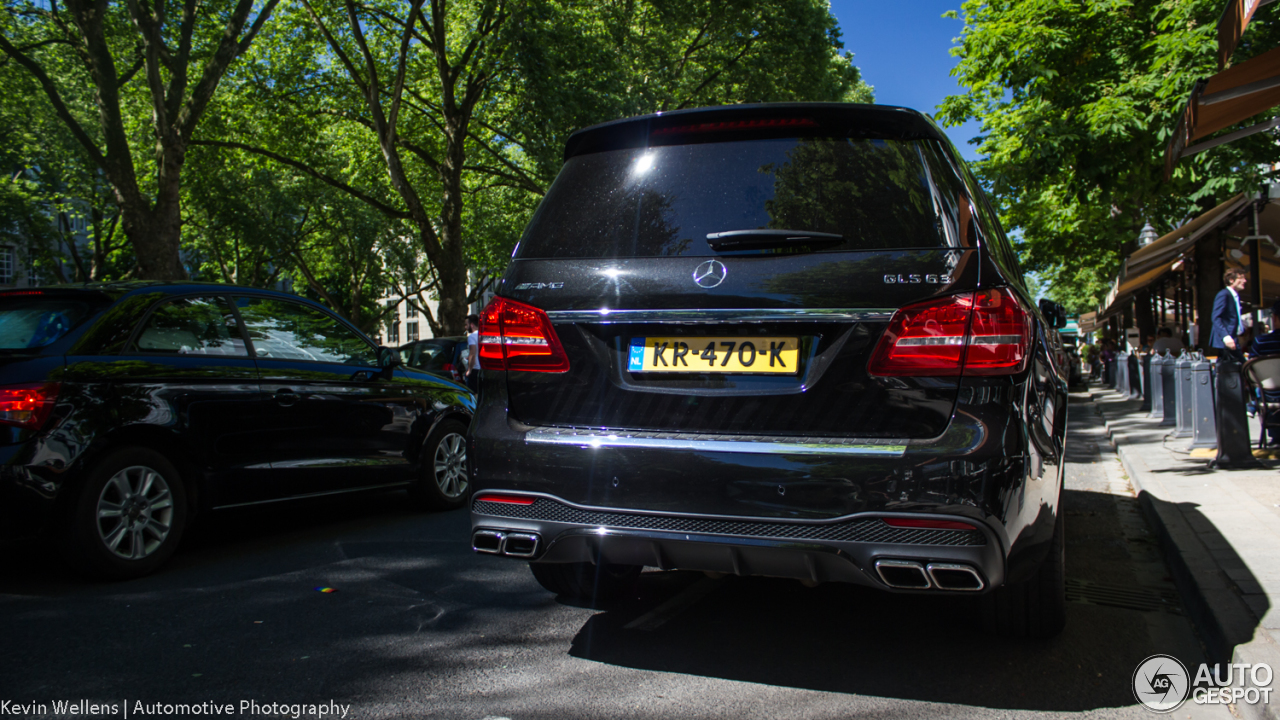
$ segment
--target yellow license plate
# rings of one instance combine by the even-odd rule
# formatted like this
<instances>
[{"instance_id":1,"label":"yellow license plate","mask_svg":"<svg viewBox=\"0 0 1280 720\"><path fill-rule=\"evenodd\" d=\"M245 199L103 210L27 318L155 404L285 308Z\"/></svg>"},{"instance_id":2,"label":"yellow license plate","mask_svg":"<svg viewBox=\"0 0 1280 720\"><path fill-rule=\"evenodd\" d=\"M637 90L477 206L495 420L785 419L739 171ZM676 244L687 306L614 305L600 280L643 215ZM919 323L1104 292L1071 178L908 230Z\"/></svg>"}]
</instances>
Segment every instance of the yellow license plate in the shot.
<instances>
[{"instance_id":1,"label":"yellow license plate","mask_svg":"<svg viewBox=\"0 0 1280 720\"><path fill-rule=\"evenodd\" d=\"M628 366L629 372L754 373L794 374L798 371L799 349L798 338L792 337L647 337L631 339Z\"/></svg>"}]
</instances>

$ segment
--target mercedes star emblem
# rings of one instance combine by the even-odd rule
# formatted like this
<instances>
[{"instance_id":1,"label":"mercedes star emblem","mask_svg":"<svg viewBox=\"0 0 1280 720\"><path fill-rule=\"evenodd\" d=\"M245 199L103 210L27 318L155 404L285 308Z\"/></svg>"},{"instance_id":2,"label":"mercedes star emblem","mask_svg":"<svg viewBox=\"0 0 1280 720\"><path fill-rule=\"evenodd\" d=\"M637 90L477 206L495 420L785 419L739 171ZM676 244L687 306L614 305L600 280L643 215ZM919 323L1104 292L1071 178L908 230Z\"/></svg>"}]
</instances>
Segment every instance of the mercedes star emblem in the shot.
<instances>
[{"instance_id":1,"label":"mercedes star emblem","mask_svg":"<svg viewBox=\"0 0 1280 720\"><path fill-rule=\"evenodd\" d=\"M727 268L720 261L712 259L704 262L697 266L692 275L694 282L701 287L710 289L716 287L722 283L727 275Z\"/></svg>"}]
</instances>

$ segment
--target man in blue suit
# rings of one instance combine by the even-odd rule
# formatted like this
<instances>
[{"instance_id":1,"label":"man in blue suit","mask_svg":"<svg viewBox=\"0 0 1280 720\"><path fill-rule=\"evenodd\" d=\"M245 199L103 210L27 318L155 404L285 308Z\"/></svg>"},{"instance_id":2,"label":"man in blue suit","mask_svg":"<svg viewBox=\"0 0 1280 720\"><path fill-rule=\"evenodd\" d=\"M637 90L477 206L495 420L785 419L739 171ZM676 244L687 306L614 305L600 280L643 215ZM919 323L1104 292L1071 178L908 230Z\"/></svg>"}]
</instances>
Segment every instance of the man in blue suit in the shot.
<instances>
[{"instance_id":1,"label":"man in blue suit","mask_svg":"<svg viewBox=\"0 0 1280 720\"><path fill-rule=\"evenodd\" d=\"M1220 351L1219 355L1229 355L1239 362L1244 358L1237 339L1242 335L1244 328L1241 312L1240 294L1245 290L1248 281L1246 271L1234 268L1227 271L1224 276L1226 287L1215 296L1210 329L1209 346Z\"/></svg>"}]
</instances>

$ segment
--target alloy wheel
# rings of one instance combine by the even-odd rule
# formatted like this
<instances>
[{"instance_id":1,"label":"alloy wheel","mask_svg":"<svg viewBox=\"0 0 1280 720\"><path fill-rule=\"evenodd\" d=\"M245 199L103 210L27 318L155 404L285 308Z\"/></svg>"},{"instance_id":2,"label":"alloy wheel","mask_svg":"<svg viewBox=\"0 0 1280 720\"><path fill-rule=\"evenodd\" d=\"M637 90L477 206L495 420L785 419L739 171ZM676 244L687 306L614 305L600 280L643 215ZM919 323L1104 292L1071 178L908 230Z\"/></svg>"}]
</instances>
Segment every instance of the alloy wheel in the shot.
<instances>
[{"instance_id":1,"label":"alloy wheel","mask_svg":"<svg viewBox=\"0 0 1280 720\"><path fill-rule=\"evenodd\" d=\"M169 535L173 523L174 501L169 485L160 473L149 467L136 465L121 469L107 481L98 498L96 513L96 524L99 537L108 550L120 558L138 560L145 558L157 550Z\"/></svg>"},{"instance_id":2,"label":"alloy wheel","mask_svg":"<svg viewBox=\"0 0 1280 720\"><path fill-rule=\"evenodd\" d=\"M442 437L437 446L434 458L434 470L436 483L444 497L452 499L462 496L467 490L469 486L466 464L466 442L464 437L457 433L450 433Z\"/></svg>"}]
</instances>

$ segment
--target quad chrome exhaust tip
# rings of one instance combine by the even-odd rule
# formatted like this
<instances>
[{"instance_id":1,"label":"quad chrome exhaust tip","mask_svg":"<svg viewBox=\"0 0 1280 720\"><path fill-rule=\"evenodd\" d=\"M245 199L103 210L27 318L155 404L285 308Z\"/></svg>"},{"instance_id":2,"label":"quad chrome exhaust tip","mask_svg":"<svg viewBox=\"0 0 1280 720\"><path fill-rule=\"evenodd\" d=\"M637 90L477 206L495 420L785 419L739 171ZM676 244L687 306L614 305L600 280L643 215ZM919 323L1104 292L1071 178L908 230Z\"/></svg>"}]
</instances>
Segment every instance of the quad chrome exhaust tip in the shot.
<instances>
[{"instance_id":1,"label":"quad chrome exhaust tip","mask_svg":"<svg viewBox=\"0 0 1280 720\"><path fill-rule=\"evenodd\" d=\"M882 581L888 586L896 589L956 591L961 592L976 592L985 589L985 583L976 569L969 565L952 563L930 563L926 565L920 562L905 560L880 559L875 561L875 567Z\"/></svg>"},{"instance_id":2,"label":"quad chrome exhaust tip","mask_svg":"<svg viewBox=\"0 0 1280 720\"><path fill-rule=\"evenodd\" d=\"M534 533L486 529L476 530L473 536L473 543L472 548L475 552L521 558L530 558L537 554L540 547L540 537Z\"/></svg>"},{"instance_id":3,"label":"quad chrome exhaust tip","mask_svg":"<svg viewBox=\"0 0 1280 720\"><path fill-rule=\"evenodd\" d=\"M933 586L924 566L920 562L900 560L878 559L875 563L875 567L882 581L890 587L898 589L928 589Z\"/></svg>"},{"instance_id":4,"label":"quad chrome exhaust tip","mask_svg":"<svg viewBox=\"0 0 1280 720\"><path fill-rule=\"evenodd\" d=\"M984 581L974 568L969 565L945 563L930 563L927 567L927 572L935 587L944 590L974 592L982 590L985 586Z\"/></svg>"},{"instance_id":5,"label":"quad chrome exhaust tip","mask_svg":"<svg viewBox=\"0 0 1280 720\"><path fill-rule=\"evenodd\" d=\"M493 530L478 530L473 535L473 551L490 554L502 554L506 536L504 532Z\"/></svg>"}]
</instances>

